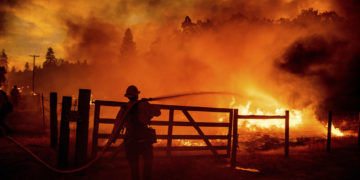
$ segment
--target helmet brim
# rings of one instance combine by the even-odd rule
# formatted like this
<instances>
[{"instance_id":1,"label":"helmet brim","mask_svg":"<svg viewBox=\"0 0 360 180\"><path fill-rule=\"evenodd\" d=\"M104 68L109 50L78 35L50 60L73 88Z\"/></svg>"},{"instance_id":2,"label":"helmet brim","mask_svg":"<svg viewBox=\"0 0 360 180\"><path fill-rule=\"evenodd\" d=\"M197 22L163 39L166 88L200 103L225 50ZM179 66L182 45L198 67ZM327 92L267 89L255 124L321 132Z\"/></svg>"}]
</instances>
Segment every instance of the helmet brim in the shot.
<instances>
[{"instance_id":1,"label":"helmet brim","mask_svg":"<svg viewBox=\"0 0 360 180\"><path fill-rule=\"evenodd\" d=\"M133 97L137 96L140 92L139 90L136 94L130 93L125 94L124 96L127 97Z\"/></svg>"}]
</instances>

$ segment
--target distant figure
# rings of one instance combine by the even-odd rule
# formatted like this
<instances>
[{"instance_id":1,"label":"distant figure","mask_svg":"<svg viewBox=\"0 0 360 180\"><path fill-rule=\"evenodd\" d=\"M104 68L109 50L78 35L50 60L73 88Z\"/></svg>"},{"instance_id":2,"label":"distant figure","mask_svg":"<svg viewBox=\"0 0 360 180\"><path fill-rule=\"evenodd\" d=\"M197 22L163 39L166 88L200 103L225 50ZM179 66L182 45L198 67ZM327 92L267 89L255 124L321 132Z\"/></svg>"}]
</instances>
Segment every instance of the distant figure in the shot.
<instances>
[{"instance_id":1,"label":"distant figure","mask_svg":"<svg viewBox=\"0 0 360 180\"><path fill-rule=\"evenodd\" d=\"M17 106L19 102L20 97L20 93L16 85L15 84L10 93L11 96L11 100L14 106L14 107L18 107Z\"/></svg>"},{"instance_id":2,"label":"distant figure","mask_svg":"<svg viewBox=\"0 0 360 180\"><path fill-rule=\"evenodd\" d=\"M146 99L138 100L138 95L140 92L136 87L132 85L127 88L125 96L130 100L125 107L121 108L117 115L115 122L114 128L109 142L115 142L118 135L121 130L125 127L126 129L124 140L125 150L127 159L131 169L131 174L132 180L140 180L140 166L139 168L140 160L140 156L141 154L144 162L143 179L147 180L151 179L152 164L153 156L153 148L152 144L156 141L156 137L155 130L148 127L152 117L157 116L161 114L160 110L149 103ZM127 115L126 113L127 109L128 111ZM128 110L131 106L132 108Z\"/></svg>"},{"instance_id":3,"label":"distant figure","mask_svg":"<svg viewBox=\"0 0 360 180\"><path fill-rule=\"evenodd\" d=\"M12 130L6 125L4 121L8 113L12 112L13 108L12 104L10 103L6 94L3 90L0 89L0 128L3 128L7 134L12 133ZM2 134L1 132L0 134Z\"/></svg>"}]
</instances>

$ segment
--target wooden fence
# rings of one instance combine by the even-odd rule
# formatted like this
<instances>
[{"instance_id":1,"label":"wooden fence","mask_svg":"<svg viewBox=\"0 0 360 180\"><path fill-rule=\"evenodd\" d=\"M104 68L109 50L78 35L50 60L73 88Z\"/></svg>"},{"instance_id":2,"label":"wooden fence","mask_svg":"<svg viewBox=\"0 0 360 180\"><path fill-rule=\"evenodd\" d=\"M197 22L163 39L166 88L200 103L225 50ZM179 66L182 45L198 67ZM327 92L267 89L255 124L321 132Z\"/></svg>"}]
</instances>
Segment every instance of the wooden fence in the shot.
<instances>
[{"instance_id":1,"label":"wooden fence","mask_svg":"<svg viewBox=\"0 0 360 180\"><path fill-rule=\"evenodd\" d=\"M285 157L288 157L289 155L289 111L285 111L285 115L283 116L275 115L277 116L263 115L239 115L237 109L235 109L234 112L234 119L233 124L234 122L233 131L233 140L231 164L232 167L235 167L236 162L236 158L238 143L238 128L237 123L238 125L238 119L257 119L261 120L268 119L284 119L285 121L285 142L284 147Z\"/></svg>"},{"instance_id":2,"label":"wooden fence","mask_svg":"<svg viewBox=\"0 0 360 180\"><path fill-rule=\"evenodd\" d=\"M163 139L167 140L166 146L154 147L154 149L159 150L166 151L166 153L169 157L173 151L200 151L209 150L217 157L230 157L231 148L231 144L233 121L233 117L234 113L233 109L221 108L197 107L184 106L166 105L154 105L159 107L162 110L169 110L169 116L167 121L152 120L151 123L152 126L167 126L168 128L167 135L157 135L157 139ZM104 106L120 107L125 105L127 103L121 102L107 101L95 100L94 123L93 133L92 150L92 156L95 157L100 147L98 145L98 139L105 139L109 138L110 134L99 133L99 124L113 124L115 119L108 119L100 117L101 111L101 107ZM204 112L209 112L226 113L229 118L229 122L196 122L189 112L191 111ZM180 139L203 140L207 146L173 146L171 142L175 139ZM173 126L193 126L199 135L173 135ZM200 127L223 127L227 128L227 135L207 135L202 131ZM174 111L179 111L183 113L188 121L174 121ZM227 141L226 145L214 145L208 140L217 140L215 139L223 140ZM219 149L227 152L225 153L218 153ZM118 137L123 139L123 136Z\"/></svg>"},{"instance_id":3,"label":"wooden fence","mask_svg":"<svg viewBox=\"0 0 360 180\"><path fill-rule=\"evenodd\" d=\"M285 111L285 115L239 115L237 109L220 108L198 107L167 105L160 105L156 105L162 110L170 111L167 121L163 121L155 120L151 121L151 125L156 126L167 126L168 130L166 135L157 135L157 139L163 139L167 141L166 146L155 147L155 149L165 151L169 157L173 151L211 151L213 156L220 157L231 157L231 166L235 168L238 143L238 119L256 119L260 120L273 119L285 119L285 136L284 151L285 157L289 157L289 111ZM50 137L51 147L58 149L58 167L63 168L67 167L69 135L69 121L77 121L76 145L75 158L78 166L87 162L87 142L89 110L90 90L79 90L79 106L78 111L71 111L71 97L63 97L60 128L60 138L58 138L57 115L57 93L50 93ZM99 139L107 139L111 134L99 133L99 124L114 124L114 119L100 118L102 106L120 107L127 104L123 102L95 100L94 123L92 145L92 157L95 157L99 149L98 142ZM196 122L189 112L206 112L225 113L228 117L228 122ZM173 146L173 139L203 140L206 146ZM176 126L194 127L199 135L173 135L173 129ZM227 128L227 135L207 135L202 131L200 127L214 127ZM332 112L329 112L328 125L327 150L330 153L331 145ZM180 111L188 121L174 121L174 112ZM358 129L358 145L360 148L360 115L358 112L356 121ZM221 140L226 141L226 145L213 145L210 140ZM218 153L221 151L227 153ZM123 139L123 136L118 137Z\"/></svg>"}]
</instances>

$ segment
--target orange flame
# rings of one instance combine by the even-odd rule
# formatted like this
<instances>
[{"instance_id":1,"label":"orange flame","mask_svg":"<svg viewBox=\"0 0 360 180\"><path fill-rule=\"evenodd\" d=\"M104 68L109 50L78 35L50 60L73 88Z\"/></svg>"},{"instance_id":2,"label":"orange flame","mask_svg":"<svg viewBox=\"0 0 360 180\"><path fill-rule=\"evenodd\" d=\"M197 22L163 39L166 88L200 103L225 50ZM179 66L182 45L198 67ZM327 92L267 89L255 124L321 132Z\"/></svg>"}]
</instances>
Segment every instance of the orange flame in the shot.
<instances>
[{"instance_id":1,"label":"orange flame","mask_svg":"<svg viewBox=\"0 0 360 180\"><path fill-rule=\"evenodd\" d=\"M238 109L240 115L284 115L286 110L290 109L290 118L289 123L290 127L296 128L302 125L305 127L304 131L308 130L306 127L311 125L305 124L303 120L304 116L304 112L301 110L292 109L281 107L275 100L271 98L271 100L276 108L272 111L266 111L258 107L254 107L252 102L248 101L246 105L235 105L236 101L234 97L231 102L229 107L233 108ZM249 131L254 132L260 129L285 129L285 121L281 119L239 119L238 126L245 127ZM326 135L327 131L327 126L323 126L317 121L313 112L311 112L311 116L306 118L313 119L312 122L316 122L317 125L314 125L314 127L318 128L317 132L323 132L323 135ZM335 128L332 124L332 135L337 136L344 136L344 132L342 132L339 128ZM218 122L223 122L224 120L223 118L219 118Z\"/></svg>"}]
</instances>

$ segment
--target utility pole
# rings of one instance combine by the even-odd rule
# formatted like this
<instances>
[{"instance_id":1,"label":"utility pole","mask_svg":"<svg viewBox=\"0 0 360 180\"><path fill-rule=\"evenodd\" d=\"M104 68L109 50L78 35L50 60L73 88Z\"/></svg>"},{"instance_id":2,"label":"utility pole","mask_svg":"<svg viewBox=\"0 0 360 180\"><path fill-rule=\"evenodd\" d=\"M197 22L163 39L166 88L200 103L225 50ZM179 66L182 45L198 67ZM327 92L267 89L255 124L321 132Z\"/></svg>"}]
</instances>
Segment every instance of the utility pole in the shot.
<instances>
[{"instance_id":1,"label":"utility pole","mask_svg":"<svg viewBox=\"0 0 360 180\"><path fill-rule=\"evenodd\" d=\"M33 57L33 69L32 84L32 89L34 95L35 93L35 84L34 86L35 82L35 58L37 57L41 57L38 55L31 55L29 56Z\"/></svg>"}]
</instances>

